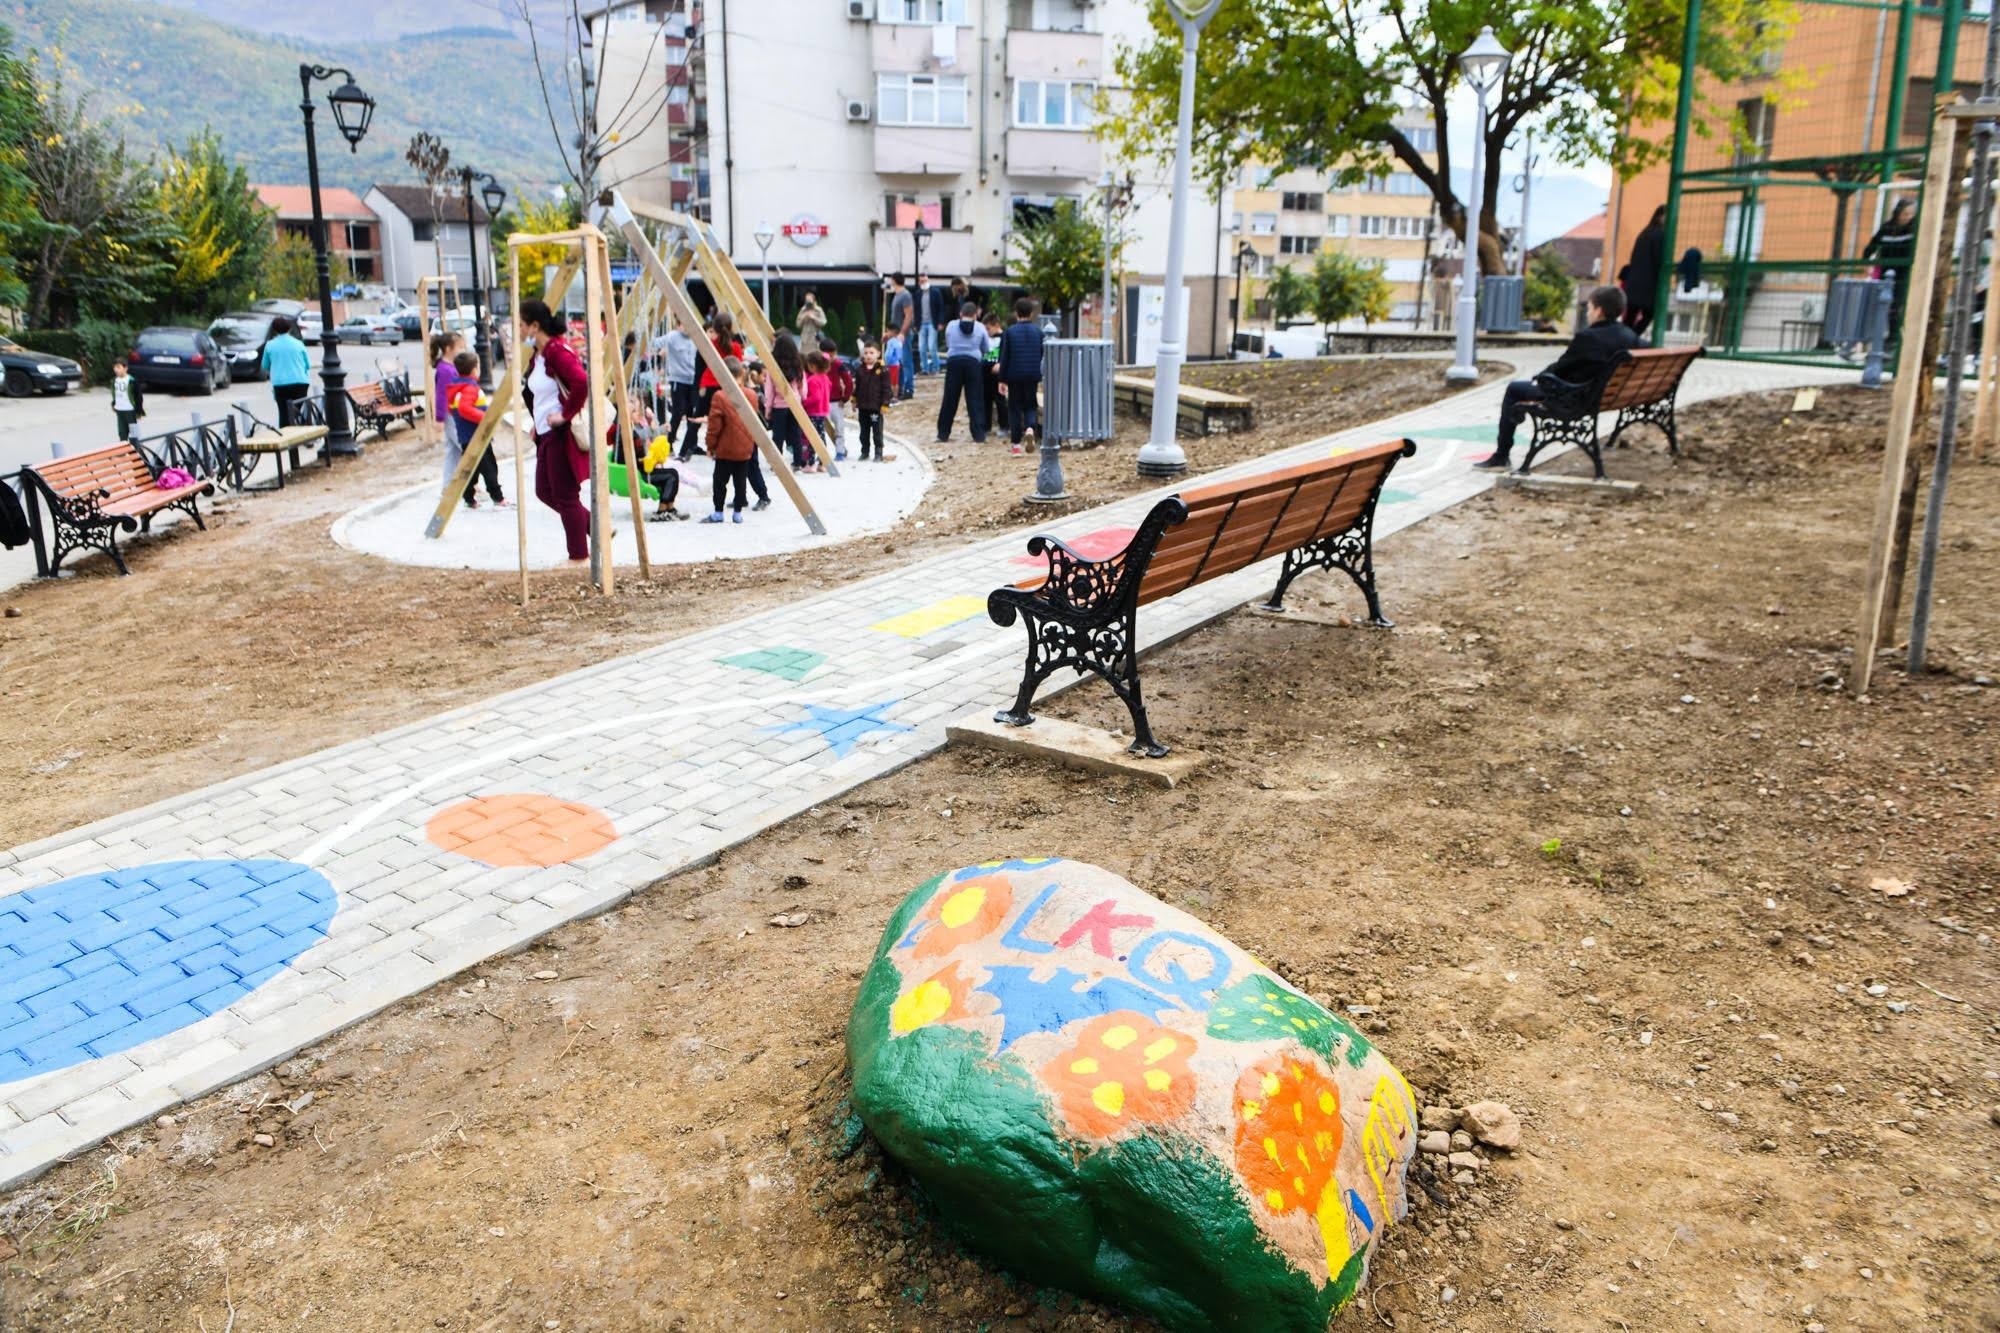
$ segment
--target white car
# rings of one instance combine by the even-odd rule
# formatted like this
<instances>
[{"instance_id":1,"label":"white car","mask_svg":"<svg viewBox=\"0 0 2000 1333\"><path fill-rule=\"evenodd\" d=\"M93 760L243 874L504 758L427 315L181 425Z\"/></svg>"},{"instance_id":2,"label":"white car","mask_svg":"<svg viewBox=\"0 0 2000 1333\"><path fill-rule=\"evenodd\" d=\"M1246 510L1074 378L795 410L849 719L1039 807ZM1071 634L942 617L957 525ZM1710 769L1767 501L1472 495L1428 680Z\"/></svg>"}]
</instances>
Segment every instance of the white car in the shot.
<instances>
[{"instance_id":1,"label":"white car","mask_svg":"<svg viewBox=\"0 0 2000 1333\"><path fill-rule=\"evenodd\" d=\"M297 322L297 332L301 341L311 344L320 343L323 329L321 312L314 310L308 310L299 316Z\"/></svg>"},{"instance_id":2,"label":"white car","mask_svg":"<svg viewBox=\"0 0 2000 1333\"><path fill-rule=\"evenodd\" d=\"M379 344L385 345L398 344L403 340L403 331L392 316L381 314L358 314L350 317L336 329L336 339L342 343Z\"/></svg>"}]
</instances>

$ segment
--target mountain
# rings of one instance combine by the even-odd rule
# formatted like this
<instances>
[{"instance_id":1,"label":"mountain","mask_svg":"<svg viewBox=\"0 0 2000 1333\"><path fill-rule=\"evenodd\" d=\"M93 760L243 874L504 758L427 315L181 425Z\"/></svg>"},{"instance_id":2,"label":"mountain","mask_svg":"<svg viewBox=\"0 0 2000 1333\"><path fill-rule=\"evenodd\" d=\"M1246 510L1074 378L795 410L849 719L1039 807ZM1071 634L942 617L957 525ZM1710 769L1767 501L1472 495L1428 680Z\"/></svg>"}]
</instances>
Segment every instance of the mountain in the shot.
<instances>
[{"instance_id":1,"label":"mountain","mask_svg":"<svg viewBox=\"0 0 2000 1333\"><path fill-rule=\"evenodd\" d=\"M277 4L267 0L133 0L177 8L253 32L324 42L395 39L452 29L491 28L524 37L520 0L429 0L419 5L406 0L340 0L336 3ZM569 7L561 0L528 0L538 33L545 46L558 33Z\"/></svg>"},{"instance_id":2,"label":"mountain","mask_svg":"<svg viewBox=\"0 0 2000 1333\"><path fill-rule=\"evenodd\" d=\"M412 134L427 129L478 170L491 171L514 196L563 180L563 171L541 102L529 45L501 28L458 28L371 42L354 40L366 12L418 7L344 0L319 10L341 16L342 41L318 42L254 32L149 0L0 0L0 24L15 29L17 48L51 62L59 50L69 84L92 91L91 114L121 131L140 152L164 149L211 125L256 182L301 183L306 178L298 67L303 62L347 67L378 105L358 153L350 153L333 124L324 82L315 85L322 181L362 191L373 181L412 181L414 174L401 157ZM418 11L439 15L480 7L462 0L424 6Z\"/></svg>"}]
</instances>

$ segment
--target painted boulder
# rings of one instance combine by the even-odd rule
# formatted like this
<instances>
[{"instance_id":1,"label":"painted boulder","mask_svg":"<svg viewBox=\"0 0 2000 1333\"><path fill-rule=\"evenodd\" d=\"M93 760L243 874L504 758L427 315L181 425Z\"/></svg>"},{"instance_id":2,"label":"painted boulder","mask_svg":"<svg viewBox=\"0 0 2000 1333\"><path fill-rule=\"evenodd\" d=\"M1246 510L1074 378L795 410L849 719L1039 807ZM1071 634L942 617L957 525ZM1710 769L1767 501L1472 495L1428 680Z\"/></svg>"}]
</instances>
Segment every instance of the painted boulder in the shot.
<instances>
[{"instance_id":1,"label":"painted boulder","mask_svg":"<svg viewBox=\"0 0 2000 1333\"><path fill-rule=\"evenodd\" d=\"M847 1029L857 1112L872 1133L917 1179L966 1242L1033 1282L1069 1288L1145 1313L1172 1329L1319 1330L1359 1288L1378 1234L1406 1211L1405 1172L1416 1146L1416 1105L1402 1076L1356 1031L1196 920L1097 866L1057 859L1020 859L973 866L942 875L912 892L890 919Z\"/></svg>"}]
</instances>

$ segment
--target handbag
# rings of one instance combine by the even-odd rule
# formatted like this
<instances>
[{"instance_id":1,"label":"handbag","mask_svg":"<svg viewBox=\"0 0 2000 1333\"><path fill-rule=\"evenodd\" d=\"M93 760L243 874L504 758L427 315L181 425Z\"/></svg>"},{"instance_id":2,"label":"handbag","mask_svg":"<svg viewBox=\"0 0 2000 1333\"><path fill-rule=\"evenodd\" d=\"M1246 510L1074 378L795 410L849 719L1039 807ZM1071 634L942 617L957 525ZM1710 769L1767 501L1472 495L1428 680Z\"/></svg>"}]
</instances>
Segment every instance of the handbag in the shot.
<instances>
[{"instance_id":1,"label":"handbag","mask_svg":"<svg viewBox=\"0 0 2000 1333\"><path fill-rule=\"evenodd\" d=\"M186 470L178 467L166 467L161 470L156 480L156 484L160 489L167 490L181 489L195 484L197 479Z\"/></svg>"}]
</instances>

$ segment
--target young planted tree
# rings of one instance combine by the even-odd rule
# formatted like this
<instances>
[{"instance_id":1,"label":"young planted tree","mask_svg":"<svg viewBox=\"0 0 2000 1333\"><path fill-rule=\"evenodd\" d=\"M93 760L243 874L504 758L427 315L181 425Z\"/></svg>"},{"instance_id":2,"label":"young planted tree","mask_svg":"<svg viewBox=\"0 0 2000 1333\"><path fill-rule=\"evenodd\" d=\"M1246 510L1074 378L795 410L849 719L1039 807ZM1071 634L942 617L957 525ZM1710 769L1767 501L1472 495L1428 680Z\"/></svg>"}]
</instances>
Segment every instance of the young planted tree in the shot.
<instances>
[{"instance_id":1,"label":"young planted tree","mask_svg":"<svg viewBox=\"0 0 2000 1333\"><path fill-rule=\"evenodd\" d=\"M435 266L432 273L442 275L446 273L442 246L444 189L452 174L450 151L437 137L427 132L420 132L411 138L405 152L405 160L416 172L426 187L431 216Z\"/></svg>"},{"instance_id":2,"label":"young planted tree","mask_svg":"<svg viewBox=\"0 0 2000 1333\"><path fill-rule=\"evenodd\" d=\"M1363 260L1345 251L1321 250L1315 259L1311 272L1311 311L1322 327L1323 336L1330 335L1332 326L1346 319L1361 317L1365 325L1388 317L1391 308L1392 292L1379 261Z\"/></svg>"},{"instance_id":3,"label":"young planted tree","mask_svg":"<svg viewBox=\"0 0 2000 1333\"><path fill-rule=\"evenodd\" d=\"M1547 321L1559 327L1571 316L1575 284L1562 257L1550 246L1530 253L1522 306L1526 314L1534 319Z\"/></svg>"},{"instance_id":4,"label":"young planted tree","mask_svg":"<svg viewBox=\"0 0 2000 1333\"><path fill-rule=\"evenodd\" d=\"M1011 279L1040 298L1045 309L1061 313L1065 329L1073 329L1076 312L1084 298L1100 289L1105 271L1105 233L1100 223L1082 210L1074 200L1062 200L1040 221L1013 232ZM1123 242L1113 240L1113 263Z\"/></svg>"},{"instance_id":5,"label":"young planted tree","mask_svg":"<svg viewBox=\"0 0 2000 1333\"><path fill-rule=\"evenodd\" d=\"M1463 239L1468 215L1450 145L1451 101L1461 82L1456 60L1488 21L1514 57L1504 83L1490 95L1481 196L1481 263L1487 272L1503 272L1496 217L1504 146L1529 121L1554 158L1572 165L1607 159L1627 175L1667 155L1678 87L1686 0L1527 0L1508 8L1450 0L1224 0L1200 43L1195 125L1197 160L1206 179L1218 184L1244 163L1325 171L1342 187L1399 169L1413 174L1436 201L1445 226ZM1101 126L1123 152L1167 151L1176 119L1182 46L1165 6L1154 5L1151 40L1119 50L1116 70L1132 94ZM1797 14L1791 0L1704 0L1695 74L1720 87L1749 74L1788 36ZM1412 101L1430 116L1437 134L1434 160L1396 124ZM1727 134L1735 109L1698 97L1697 133Z\"/></svg>"},{"instance_id":6,"label":"young planted tree","mask_svg":"<svg viewBox=\"0 0 2000 1333\"><path fill-rule=\"evenodd\" d=\"M1313 305L1314 283L1299 267L1280 263L1268 281L1265 294L1271 305L1273 320L1280 327L1310 309Z\"/></svg>"}]
</instances>

